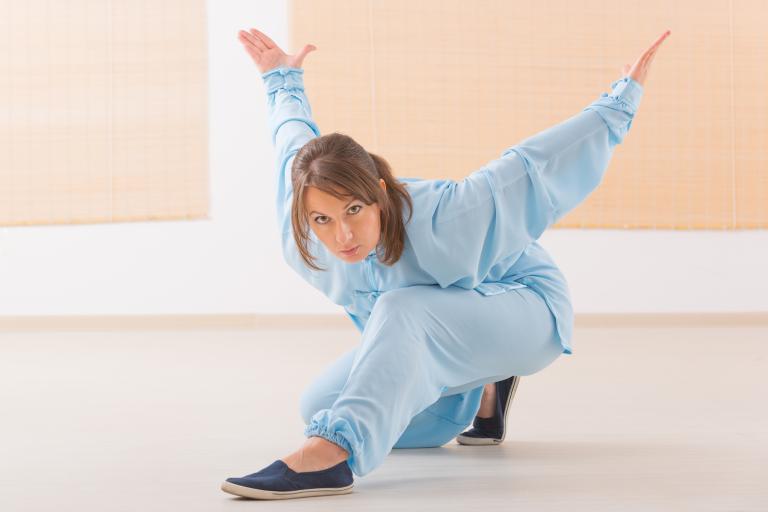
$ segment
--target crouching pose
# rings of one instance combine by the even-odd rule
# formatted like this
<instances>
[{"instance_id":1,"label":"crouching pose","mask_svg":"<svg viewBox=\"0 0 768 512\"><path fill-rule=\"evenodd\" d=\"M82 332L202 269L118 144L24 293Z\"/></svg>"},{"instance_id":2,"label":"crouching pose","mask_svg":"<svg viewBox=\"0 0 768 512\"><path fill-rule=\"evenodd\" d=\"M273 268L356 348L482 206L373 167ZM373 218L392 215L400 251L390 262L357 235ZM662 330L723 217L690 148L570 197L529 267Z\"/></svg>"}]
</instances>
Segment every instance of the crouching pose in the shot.
<instances>
[{"instance_id":1,"label":"crouching pose","mask_svg":"<svg viewBox=\"0 0 768 512\"><path fill-rule=\"evenodd\" d=\"M627 135L643 94L643 84L654 54L670 32L666 30L603 94L577 114L504 150L500 156L460 180L396 178L384 158L368 152L349 136L337 132L321 136L304 89L302 61L315 47L307 44L298 55L286 55L267 35L255 29L239 32L240 41L257 66L266 88L270 133L277 155L276 211L285 261L305 280L343 308L362 336L359 344L328 367L302 395L301 406L307 441L296 451L252 474L225 479L224 492L264 500L350 493L354 474L362 477L378 467L393 448L441 446L456 437L461 444L491 444L503 440L504 420L519 377L539 372L565 353L572 354L573 313L566 279L537 240L546 229L585 200L601 182L616 145Z\"/></svg>"}]
</instances>

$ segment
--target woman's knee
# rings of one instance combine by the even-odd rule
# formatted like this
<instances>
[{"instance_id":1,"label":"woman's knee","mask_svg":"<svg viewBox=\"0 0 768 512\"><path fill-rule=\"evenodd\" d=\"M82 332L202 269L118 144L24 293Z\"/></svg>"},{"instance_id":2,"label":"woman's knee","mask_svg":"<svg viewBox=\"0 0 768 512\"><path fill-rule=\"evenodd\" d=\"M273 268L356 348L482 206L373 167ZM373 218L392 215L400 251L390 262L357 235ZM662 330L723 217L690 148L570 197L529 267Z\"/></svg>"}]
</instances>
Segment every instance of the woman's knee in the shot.
<instances>
[{"instance_id":1,"label":"woman's knee","mask_svg":"<svg viewBox=\"0 0 768 512\"><path fill-rule=\"evenodd\" d=\"M553 335L544 346L542 346L532 358L526 370L515 374L517 375L522 376L528 376L537 373L550 365L559 358L563 351L562 346L557 335Z\"/></svg>"}]
</instances>

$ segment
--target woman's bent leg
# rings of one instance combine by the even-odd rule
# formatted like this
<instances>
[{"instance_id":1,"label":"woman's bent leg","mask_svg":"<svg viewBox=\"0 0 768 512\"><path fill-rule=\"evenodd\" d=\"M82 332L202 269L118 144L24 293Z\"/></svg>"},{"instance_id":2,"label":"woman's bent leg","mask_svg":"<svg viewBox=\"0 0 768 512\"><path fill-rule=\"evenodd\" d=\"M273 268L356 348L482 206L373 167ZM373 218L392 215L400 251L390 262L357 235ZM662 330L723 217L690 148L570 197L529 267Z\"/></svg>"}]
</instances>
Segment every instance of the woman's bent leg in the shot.
<instances>
[{"instance_id":1,"label":"woman's bent leg","mask_svg":"<svg viewBox=\"0 0 768 512\"><path fill-rule=\"evenodd\" d=\"M485 296L475 291L455 287L441 288L435 285L409 287L386 292L380 296L364 329L361 342L352 360L348 378L331 406L314 414L305 430L306 436L319 436L340 445L350 453L348 463L355 474L363 476L379 465L405 432L413 418L442 397L479 389L483 383L514 375L529 375L543 369L556 359L562 351L557 335L553 317L542 298L529 288L520 288L501 294ZM479 406L480 390L474 403L464 411L473 416Z\"/></svg>"}]
</instances>

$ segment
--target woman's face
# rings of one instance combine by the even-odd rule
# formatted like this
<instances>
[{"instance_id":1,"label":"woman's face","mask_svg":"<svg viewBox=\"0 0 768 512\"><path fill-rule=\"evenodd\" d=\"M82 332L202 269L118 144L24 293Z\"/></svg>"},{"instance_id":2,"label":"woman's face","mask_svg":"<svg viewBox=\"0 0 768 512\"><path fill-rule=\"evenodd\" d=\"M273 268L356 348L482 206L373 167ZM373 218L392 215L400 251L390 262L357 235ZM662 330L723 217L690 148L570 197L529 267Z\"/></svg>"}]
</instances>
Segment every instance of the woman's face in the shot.
<instances>
[{"instance_id":1,"label":"woman's face","mask_svg":"<svg viewBox=\"0 0 768 512\"><path fill-rule=\"evenodd\" d=\"M337 257L345 262L352 263L363 260L378 244L380 236L380 209L377 203L367 205L362 201L351 196L339 199L315 187L310 186L306 188L304 198L306 210L309 214L309 225L320 241ZM386 189L384 181L380 180L381 188ZM345 249L351 249L351 252L344 252Z\"/></svg>"}]
</instances>

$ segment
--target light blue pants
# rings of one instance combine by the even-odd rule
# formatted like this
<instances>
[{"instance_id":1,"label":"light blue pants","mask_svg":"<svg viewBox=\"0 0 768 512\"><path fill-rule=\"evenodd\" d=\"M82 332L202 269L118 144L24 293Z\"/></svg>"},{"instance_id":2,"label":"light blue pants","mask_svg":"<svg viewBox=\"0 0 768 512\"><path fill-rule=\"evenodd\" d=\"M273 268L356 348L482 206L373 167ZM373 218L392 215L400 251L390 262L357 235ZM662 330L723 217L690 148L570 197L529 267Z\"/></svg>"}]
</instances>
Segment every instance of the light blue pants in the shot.
<instances>
[{"instance_id":1,"label":"light blue pants","mask_svg":"<svg viewBox=\"0 0 768 512\"><path fill-rule=\"evenodd\" d=\"M540 371L556 360L563 350L558 340L554 318L543 299L528 287L486 296L474 290L455 287L441 288L436 285L419 285L384 292L376 302L363 332L360 344L333 363L304 391L301 401L301 412L307 424L304 433L307 437L319 436L339 445L349 452L348 464L355 475L363 476L381 464L392 448L436 447L448 442L470 425L479 408L484 384L501 380L513 375L524 376Z\"/></svg>"}]
</instances>

